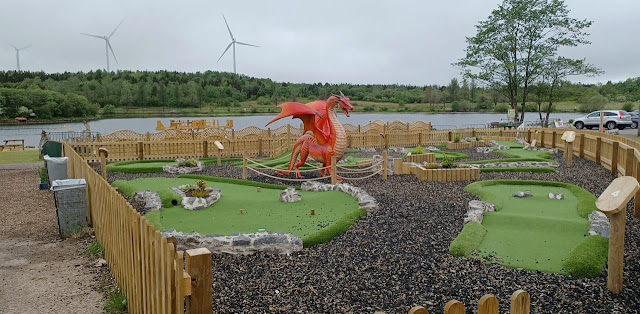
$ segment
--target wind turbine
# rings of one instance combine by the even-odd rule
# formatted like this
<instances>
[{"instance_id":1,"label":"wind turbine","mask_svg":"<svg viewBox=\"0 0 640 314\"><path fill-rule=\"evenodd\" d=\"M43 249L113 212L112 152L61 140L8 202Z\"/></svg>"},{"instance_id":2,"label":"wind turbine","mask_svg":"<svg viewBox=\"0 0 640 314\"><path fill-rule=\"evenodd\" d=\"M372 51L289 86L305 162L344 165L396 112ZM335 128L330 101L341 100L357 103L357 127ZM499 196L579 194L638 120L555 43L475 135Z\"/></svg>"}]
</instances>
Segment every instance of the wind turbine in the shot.
<instances>
[{"instance_id":1,"label":"wind turbine","mask_svg":"<svg viewBox=\"0 0 640 314\"><path fill-rule=\"evenodd\" d=\"M109 51L111 51L111 53L116 63L118 63L117 59L111 45L109 40L114 34L121 24L123 23L124 19L116 26L116 27L111 33L111 34L107 36L91 35L93 34L82 33L80 34L84 35L101 39L105 40L106 60L107 68L106 68L108 73L110 71L109 60Z\"/></svg>"},{"instance_id":2,"label":"wind turbine","mask_svg":"<svg viewBox=\"0 0 640 314\"><path fill-rule=\"evenodd\" d=\"M231 31L224 15L223 16L224 21L230 36L232 40L231 42L226 48L223 53L220 57L217 62L221 61L220 60L225 54L229 49L232 45L233 47L233 70L235 74L236 72L236 44L255 47L260 47L255 45L241 42L237 41L236 40L233 35Z\"/></svg>"},{"instance_id":3,"label":"wind turbine","mask_svg":"<svg viewBox=\"0 0 640 314\"><path fill-rule=\"evenodd\" d=\"M30 47L31 45L26 46L22 48L18 48L15 46L11 44L11 46L15 49L16 53L17 69L18 73L19 72L21 71L20 66L20 61L19 54L21 50L24 50Z\"/></svg>"}]
</instances>

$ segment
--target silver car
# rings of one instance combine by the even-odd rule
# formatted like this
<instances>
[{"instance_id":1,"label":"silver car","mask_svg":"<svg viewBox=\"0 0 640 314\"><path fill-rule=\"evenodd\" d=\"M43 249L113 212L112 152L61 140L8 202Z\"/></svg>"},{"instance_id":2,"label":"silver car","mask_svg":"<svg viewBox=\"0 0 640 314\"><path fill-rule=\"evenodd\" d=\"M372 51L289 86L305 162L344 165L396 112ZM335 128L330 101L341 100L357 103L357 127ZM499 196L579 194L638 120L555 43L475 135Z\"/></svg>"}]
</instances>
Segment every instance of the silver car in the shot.
<instances>
[{"instance_id":1,"label":"silver car","mask_svg":"<svg viewBox=\"0 0 640 314\"><path fill-rule=\"evenodd\" d=\"M612 130L617 128L621 130L627 128L632 128L632 122L631 115L627 112L623 110L604 110L604 119L603 124L606 129ZM600 111L596 111L589 114L581 118L576 119L573 124L577 129L581 129L586 128L588 129L597 128L600 126Z\"/></svg>"}]
</instances>

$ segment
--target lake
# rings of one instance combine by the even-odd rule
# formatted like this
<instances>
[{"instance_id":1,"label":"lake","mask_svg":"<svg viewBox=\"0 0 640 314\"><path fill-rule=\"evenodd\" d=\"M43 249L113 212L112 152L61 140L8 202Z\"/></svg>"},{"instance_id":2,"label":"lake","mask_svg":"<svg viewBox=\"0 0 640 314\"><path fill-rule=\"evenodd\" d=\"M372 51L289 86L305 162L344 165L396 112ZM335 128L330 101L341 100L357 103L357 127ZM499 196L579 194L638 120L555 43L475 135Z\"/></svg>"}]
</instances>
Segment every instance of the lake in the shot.
<instances>
[{"instance_id":1,"label":"lake","mask_svg":"<svg viewBox=\"0 0 640 314\"><path fill-rule=\"evenodd\" d=\"M421 113L354 113L348 118L341 114L338 115L340 122L356 125L364 125L372 121L381 120L387 122L398 120L405 122L411 122L418 121L431 122L434 127L440 129L466 127L476 124L486 124L503 120L507 117L505 113L441 113L437 114ZM158 120L162 121L164 125L168 126L170 120L187 120L214 119L224 124L228 118L234 120L234 129L239 130L249 126L257 126L262 128L277 114L269 115L218 117L207 118L203 117L181 117L104 119L90 122L92 132L98 132L102 134L108 134L118 130L126 129L141 133L150 132L156 132L155 128ZM42 129L48 132L77 131L85 130L83 123L61 123L54 124L15 126L0 126L0 144L6 139L25 139L25 146L38 146ZM549 117L553 120L560 119L565 122L583 116L583 113L554 113ZM301 120L292 121L291 119L285 118L269 126L273 128L290 123L298 126ZM538 119L538 113L528 113L524 115L526 121L534 121Z\"/></svg>"}]
</instances>

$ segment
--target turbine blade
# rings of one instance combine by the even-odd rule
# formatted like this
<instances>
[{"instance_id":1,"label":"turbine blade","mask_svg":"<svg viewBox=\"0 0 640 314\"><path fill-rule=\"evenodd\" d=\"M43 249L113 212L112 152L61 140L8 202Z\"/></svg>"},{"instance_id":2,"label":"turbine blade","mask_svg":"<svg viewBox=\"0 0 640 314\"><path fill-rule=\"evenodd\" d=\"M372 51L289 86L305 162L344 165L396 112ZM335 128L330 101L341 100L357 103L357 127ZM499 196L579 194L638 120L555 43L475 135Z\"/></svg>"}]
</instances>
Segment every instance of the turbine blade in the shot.
<instances>
[{"instance_id":1,"label":"turbine blade","mask_svg":"<svg viewBox=\"0 0 640 314\"><path fill-rule=\"evenodd\" d=\"M124 18L116 27L112 32L107 38L111 38L119 27L124 21Z\"/></svg>"},{"instance_id":2,"label":"turbine blade","mask_svg":"<svg viewBox=\"0 0 640 314\"><path fill-rule=\"evenodd\" d=\"M223 14L223 18L225 22L225 24L228 30L230 36L233 41L234 39L233 35L228 24L225 16Z\"/></svg>"},{"instance_id":3,"label":"turbine blade","mask_svg":"<svg viewBox=\"0 0 640 314\"><path fill-rule=\"evenodd\" d=\"M249 46L255 47L259 47L259 46L251 44L240 42L236 41L237 44Z\"/></svg>"},{"instance_id":4,"label":"turbine blade","mask_svg":"<svg viewBox=\"0 0 640 314\"><path fill-rule=\"evenodd\" d=\"M80 33L80 34L92 37L103 39L106 39L102 36L95 35L84 33Z\"/></svg>"},{"instance_id":5,"label":"turbine blade","mask_svg":"<svg viewBox=\"0 0 640 314\"><path fill-rule=\"evenodd\" d=\"M226 48L223 53L217 61L218 63L220 60L229 49L234 42L231 42Z\"/></svg>"},{"instance_id":6,"label":"turbine blade","mask_svg":"<svg viewBox=\"0 0 640 314\"><path fill-rule=\"evenodd\" d=\"M29 48L33 45L28 45L24 47L19 49L20 50L24 50Z\"/></svg>"},{"instance_id":7,"label":"turbine blade","mask_svg":"<svg viewBox=\"0 0 640 314\"><path fill-rule=\"evenodd\" d=\"M19 50L17 47L12 44L9 45L12 46L14 49Z\"/></svg>"},{"instance_id":8,"label":"turbine blade","mask_svg":"<svg viewBox=\"0 0 640 314\"><path fill-rule=\"evenodd\" d=\"M111 45L110 44L109 40L107 40L107 44L111 52L113 57L114 57L114 59L118 65L118 61L114 52Z\"/></svg>"}]
</instances>

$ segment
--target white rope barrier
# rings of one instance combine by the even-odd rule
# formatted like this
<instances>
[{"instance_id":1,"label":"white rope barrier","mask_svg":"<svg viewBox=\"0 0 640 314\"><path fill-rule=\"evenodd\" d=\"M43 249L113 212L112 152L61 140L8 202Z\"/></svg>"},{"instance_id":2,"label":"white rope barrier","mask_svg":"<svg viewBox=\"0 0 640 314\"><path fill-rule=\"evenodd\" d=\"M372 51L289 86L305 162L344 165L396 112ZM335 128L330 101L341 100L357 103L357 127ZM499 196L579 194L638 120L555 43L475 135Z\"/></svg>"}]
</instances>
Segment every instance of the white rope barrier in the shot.
<instances>
[{"instance_id":1,"label":"white rope barrier","mask_svg":"<svg viewBox=\"0 0 640 314\"><path fill-rule=\"evenodd\" d=\"M345 172L351 172L356 173L367 172L372 169L378 167L382 164L382 161L375 163L370 166L365 168L352 168L344 167L336 165L337 170L338 169L345 170Z\"/></svg>"},{"instance_id":2,"label":"white rope barrier","mask_svg":"<svg viewBox=\"0 0 640 314\"><path fill-rule=\"evenodd\" d=\"M367 176L356 178L340 177L341 179L346 180L361 180L370 178L381 173L381 171L377 171L379 172L375 172Z\"/></svg>"},{"instance_id":3,"label":"white rope barrier","mask_svg":"<svg viewBox=\"0 0 640 314\"><path fill-rule=\"evenodd\" d=\"M296 178L296 179L274 176L264 173L261 172L253 168L249 167L248 168L248 169L258 174L275 179L280 180L291 181L295 182L308 181L313 181L326 179L331 177L330 176L326 176L315 178L304 178L300 179ZM295 171L290 171L293 172Z\"/></svg>"},{"instance_id":4,"label":"white rope barrier","mask_svg":"<svg viewBox=\"0 0 640 314\"><path fill-rule=\"evenodd\" d=\"M267 169L277 171L286 171L286 169L280 169L264 165L254 160L247 158L247 161L257 165L263 168L263 169ZM330 167L331 166L327 166L327 167L311 169L307 170L299 170L299 172L313 172L318 171L324 169L329 169ZM250 168L252 167L247 167Z\"/></svg>"}]
</instances>

